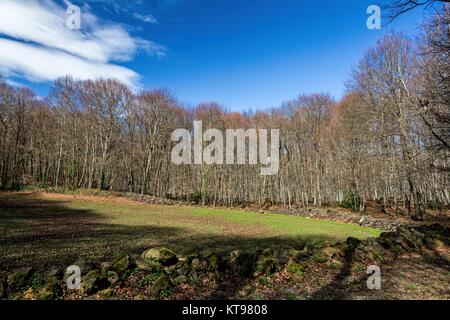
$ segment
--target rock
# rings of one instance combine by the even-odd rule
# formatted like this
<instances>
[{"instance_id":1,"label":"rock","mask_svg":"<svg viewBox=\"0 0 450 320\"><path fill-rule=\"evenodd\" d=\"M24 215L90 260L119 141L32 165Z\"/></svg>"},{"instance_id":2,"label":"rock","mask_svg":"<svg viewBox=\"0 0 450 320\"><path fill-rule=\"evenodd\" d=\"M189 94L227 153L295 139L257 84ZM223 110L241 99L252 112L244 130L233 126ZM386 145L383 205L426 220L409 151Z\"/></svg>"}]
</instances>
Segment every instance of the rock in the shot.
<instances>
[{"instance_id":1,"label":"rock","mask_svg":"<svg viewBox=\"0 0 450 320\"><path fill-rule=\"evenodd\" d=\"M96 264L83 258L79 258L72 264L79 267L81 272L81 275L85 275L90 271L96 269Z\"/></svg>"},{"instance_id":2,"label":"rock","mask_svg":"<svg viewBox=\"0 0 450 320\"><path fill-rule=\"evenodd\" d=\"M321 251L324 255L325 256L329 259L332 259L341 256L341 252L340 252L339 248L331 246L330 246L322 249Z\"/></svg>"},{"instance_id":3,"label":"rock","mask_svg":"<svg viewBox=\"0 0 450 320\"><path fill-rule=\"evenodd\" d=\"M38 293L37 299L40 300L52 300L56 299L60 290L60 285L61 279L63 274L61 269L51 269L46 275L45 284L45 288L41 289Z\"/></svg>"},{"instance_id":4,"label":"rock","mask_svg":"<svg viewBox=\"0 0 450 320\"><path fill-rule=\"evenodd\" d=\"M158 297L163 291L170 290L172 287L170 280L166 275L162 275L154 282L150 290L153 296L154 297Z\"/></svg>"},{"instance_id":5,"label":"rock","mask_svg":"<svg viewBox=\"0 0 450 320\"><path fill-rule=\"evenodd\" d=\"M63 278L64 273L62 269L58 268L53 268L48 272L46 273L45 280L47 281L52 280L50 281L54 281L54 279L60 280L64 279Z\"/></svg>"},{"instance_id":6,"label":"rock","mask_svg":"<svg viewBox=\"0 0 450 320\"><path fill-rule=\"evenodd\" d=\"M286 253L288 257L299 258L303 257L302 256L302 250L291 248L292 249L288 249L287 253Z\"/></svg>"},{"instance_id":7,"label":"rock","mask_svg":"<svg viewBox=\"0 0 450 320\"><path fill-rule=\"evenodd\" d=\"M231 267L234 272L238 272L242 275L244 276L248 276L252 274L256 264L257 256L253 253L243 252L239 250L236 250L231 252L230 257L230 261Z\"/></svg>"},{"instance_id":8,"label":"rock","mask_svg":"<svg viewBox=\"0 0 450 320\"><path fill-rule=\"evenodd\" d=\"M122 278L127 275L134 265L131 257L127 255L125 256L118 257L113 260L111 264L111 269L115 271L118 274L120 278Z\"/></svg>"},{"instance_id":9,"label":"rock","mask_svg":"<svg viewBox=\"0 0 450 320\"><path fill-rule=\"evenodd\" d=\"M137 295L132 299L136 301L140 301L145 300L145 297L141 295Z\"/></svg>"},{"instance_id":10,"label":"rock","mask_svg":"<svg viewBox=\"0 0 450 320\"><path fill-rule=\"evenodd\" d=\"M286 267L288 272L296 274L299 276L303 276L306 270L306 268L302 265L294 261L290 260L287 265L287 267Z\"/></svg>"},{"instance_id":11,"label":"rock","mask_svg":"<svg viewBox=\"0 0 450 320\"><path fill-rule=\"evenodd\" d=\"M109 281L107 276L99 270L93 270L83 277L81 285L83 289L84 292L89 295L97 293L97 292L106 288L110 285Z\"/></svg>"},{"instance_id":12,"label":"rock","mask_svg":"<svg viewBox=\"0 0 450 320\"><path fill-rule=\"evenodd\" d=\"M166 248L154 248L146 250L142 255L142 259L143 258L147 260L155 261L163 265L164 266L171 266L177 263L178 259L175 253L170 250Z\"/></svg>"},{"instance_id":13,"label":"rock","mask_svg":"<svg viewBox=\"0 0 450 320\"><path fill-rule=\"evenodd\" d=\"M313 260L319 263L324 263L328 261L329 260L327 256L321 251L319 251L315 253L312 258Z\"/></svg>"},{"instance_id":14,"label":"rock","mask_svg":"<svg viewBox=\"0 0 450 320\"><path fill-rule=\"evenodd\" d=\"M211 272L216 271L219 267L220 256L219 255L215 250L211 249L208 249L201 252L197 255L193 255L189 258L191 258L191 265L193 269L198 270L207 270Z\"/></svg>"},{"instance_id":15,"label":"rock","mask_svg":"<svg viewBox=\"0 0 450 320\"><path fill-rule=\"evenodd\" d=\"M205 266L208 271L213 272L219 269L220 258L218 254L214 252L205 260Z\"/></svg>"},{"instance_id":16,"label":"rock","mask_svg":"<svg viewBox=\"0 0 450 320\"><path fill-rule=\"evenodd\" d=\"M306 259L310 257L313 253L314 252L313 248L309 246L306 246L297 254L296 258L301 259Z\"/></svg>"},{"instance_id":17,"label":"rock","mask_svg":"<svg viewBox=\"0 0 450 320\"><path fill-rule=\"evenodd\" d=\"M374 249L374 250L371 251L367 253L367 258L371 261L378 261L382 260L383 255L382 251Z\"/></svg>"},{"instance_id":18,"label":"rock","mask_svg":"<svg viewBox=\"0 0 450 320\"><path fill-rule=\"evenodd\" d=\"M102 262L100 265L100 269L104 272L110 270L112 267L112 263L108 262Z\"/></svg>"},{"instance_id":19,"label":"rock","mask_svg":"<svg viewBox=\"0 0 450 320\"><path fill-rule=\"evenodd\" d=\"M119 276L116 272L112 271L107 271L106 273L108 281L109 282L111 286L113 286L120 280Z\"/></svg>"},{"instance_id":20,"label":"rock","mask_svg":"<svg viewBox=\"0 0 450 320\"><path fill-rule=\"evenodd\" d=\"M54 290L52 290L52 288L47 287L40 289L37 295L37 300L52 300L56 299L57 296Z\"/></svg>"},{"instance_id":21,"label":"rock","mask_svg":"<svg viewBox=\"0 0 450 320\"><path fill-rule=\"evenodd\" d=\"M170 277L176 276L176 267L174 264L173 266L167 267L164 268L164 272Z\"/></svg>"},{"instance_id":22,"label":"rock","mask_svg":"<svg viewBox=\"0 0 450 320\"><path fill-rule=\"evenodd\" d=\"M381 237L377 239L377 242L385 249L390 249L392 245L392 242L387 238Z\"/></svg>"},{"instance_id":23,"label":"rock","mask_svg":"<svg viewBox=\"0 0 450 320\"><path fill-rule=\"evenodd\" d=\"M191 266L193 270L200 270L202 268L201 261L199 258L193 258L191 262Z\"/></svg>"},{"instance_id":24,"label":"rock","mask_svg":"<svg viewBox=\"0 0 450 320\"><path fill-rule=\"evenodd\" d=\"M15 290L20 289L26 287L34 272L33 268L25 267L19 269L14 273L10 274L7 281L10 289Z\"/></svg>"},{"instance_id":25,"label":"rock","mask_svg":"<svg viewBox=\"0 0 450 320\"><path fill-rule=\"evenodd\" d=\"M403 249L406 251L409 251L411 249L408 241L403 238L400 237L396 239L395 242L398 245Z\"/></svg>"},{"instance_id":26,"label":"rock","mask_svg":"<svg viewBox=\"0 0 450 320\"><path fill-rule=\"evenodd\" d=\"M363 216L359 221L359 225L362 226L363 226L366 220L365 216L364 218Z\"/></svg>"},{"instance_id":27,"label":"rock","mask_svg":"<svg viewBox=\"0 0 450 320\"><path fill-rule=\"evenodd\" d=\"M159 272L163 270L163 266L159 263L151 260L146 260L142 258L136 258L135 261L136 266L138 269L152 273L157 272Z\"/></svg>"},{"instance_id":28,"label":"rock","mask_svg":"<svg viewBox=\"0 0 450 320\"><path fill-rule=\"evenodd\" d=\"M354 248L358 247L361 242L362 241L356 238L350 237L346 240L346 242L349 247L353 247Z\"/></svg>"},{"instance_id":29,"label":"rock","mask_svg":"<svg viewBox=\"0 0 450 320\"><path fill-rule=\"evenodd\" d=\"M183 265L176 270L177 275L181 275L186 276L190 271L190 269L188 265Z\"/></svg>"},{"instance_id":30,"label":"rock","mask_svg":"<svg viewBox=\"0 0 450 320\"><path fill-rule=\"evenodd\" d=\"M46 287L51 289L53 291L57 291L59 288L60 282L61 281L57 279L59 278L53 277L48 277L46 280L45 285Z\"/></svg>"},{"instance_id":31,"label":"rock","mask_svg":"<svg viewBox=\"0 0 450 320\"><path fill-rule=\"evenodd\" d=\"M268 257L262 256L257 262L255 271L254 276L257 277L264 275L271 275L276 272L280 270L280 264L278 259L274 257Z\"/></svg>"},{"instance_id":32,"label":"rock","mask_svg":"<svg viewBox=\"0 0 450 320\"><path fill-rule=\"evenodd\" d=\"M397 244L393 246L392 245L391 250L398 255L403 255L401 254L405 253L405 249L400 245Z\"/></svg>"}]
</instances>

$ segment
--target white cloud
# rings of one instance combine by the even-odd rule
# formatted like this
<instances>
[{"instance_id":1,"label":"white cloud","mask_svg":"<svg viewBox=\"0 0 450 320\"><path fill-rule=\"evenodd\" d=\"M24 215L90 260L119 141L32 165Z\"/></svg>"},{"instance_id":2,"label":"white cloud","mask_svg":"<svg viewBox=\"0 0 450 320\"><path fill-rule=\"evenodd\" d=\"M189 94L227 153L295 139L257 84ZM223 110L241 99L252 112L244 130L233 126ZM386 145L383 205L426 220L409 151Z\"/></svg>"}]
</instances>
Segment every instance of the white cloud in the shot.
<instances>
[{"instance_id":1,"label":"white cloud","mask_svg":"<svg viewBox=\"0 0 450 320\"><path fill-rule=\"evenodd\" d=\"M147 23L151 23L154 24L158 22L156 18L152 15L150 14L146 15L142 15L138 13L134 13L134 17L137 19Z\"/></svg>"},{"instance_id":2,"label":"white cloud","mask_svg":"<svg viewBox=\"0 0 450 320\"><path fill-rule=\"evenodd\" d=\"M63 51L22 43L17 41L0 38L0 68L8 74L12 74L18 76L22 76L33 81L50 81L66 75L70 75L78 79L116 78L131 86L135 86L138 79L138 74L131 70L123 67L111 64L87 60L67 53Z\"/></svg>"},{"instance_id":3,"label":"white cloud","mask_svg":"<svg viewBox=\"0 0 450 320\"><path fill-rule=\"evenodd\" d=\"M71 30L66 27L66 8L59 6L52 0L0 0L0 67L4 72L16 74L35 81L45 81L52 80L65 75L70 75L76 78L87 79L103 77L117 78L135 87L138 75L133 71L112 63L132 60L138 50L143 50L149 54L161 57L165 55L165 47L158 45L151 41L132 37L121 25L102 22L85 8L82 13L82 31ZM6 36L14 40L2 39L1 35Z\"/></svg>"}]
</instances>

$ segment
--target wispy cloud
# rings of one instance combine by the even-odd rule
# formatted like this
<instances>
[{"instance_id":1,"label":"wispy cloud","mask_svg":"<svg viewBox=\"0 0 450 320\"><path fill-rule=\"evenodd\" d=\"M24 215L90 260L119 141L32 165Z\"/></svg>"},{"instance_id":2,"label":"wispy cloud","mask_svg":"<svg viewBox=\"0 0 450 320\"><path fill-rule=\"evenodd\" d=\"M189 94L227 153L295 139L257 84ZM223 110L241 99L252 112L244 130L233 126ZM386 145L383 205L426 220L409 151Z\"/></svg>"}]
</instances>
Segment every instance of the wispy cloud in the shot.
<instances>
[{"instance_id":1,"label":"wispy cloud","mask_svg":"<svg viewBox=\"0 0 450 320\"><path fill-rule=\"evenodd\" d=\"M135 87L139 77L137 73L129 69L120 66L114 63L132 60L138 51L142 50L151 55L163 58L166 48L151 41L134 37L121 25L102 21L88 11L83 10L82 17L82 31L71 30L66 27L66 8L58 5L52 0L0 0L0 69L4 72L22 76L33 81L49 81L65 75L69 75L82 79L89 79L103 77L116 78Z\"/></svg>"},{"instance_id":2,"label":"wispy cloud","mask_svg":"<svg viewBox=\"0 0 450 320\"><path fill-rule=\"evenodd\" d=\"M62 51L30 44L23 43L18 41L0 38L0 70L2 70L7 74L23 77L29 80L38 82L54 80L65 75L70 75L78 79L93 79L109 77L118 79L132 86L137 86L138 74L131 70L117 65L84 59Z\"/></svg>"},{"instance_id":3,"label":"wispy cloud","mask_svg":"<svg viewBox=\"0 0 450 320\"><path fill-rule=\"evenodd\" d=\"M154 24L158 22L156 18L152 15L151 14L143 15L142 15L138 13L134 13L134 18L137 18L135 19L148 23L150 23Z\"/></svg>"}]
</instances>

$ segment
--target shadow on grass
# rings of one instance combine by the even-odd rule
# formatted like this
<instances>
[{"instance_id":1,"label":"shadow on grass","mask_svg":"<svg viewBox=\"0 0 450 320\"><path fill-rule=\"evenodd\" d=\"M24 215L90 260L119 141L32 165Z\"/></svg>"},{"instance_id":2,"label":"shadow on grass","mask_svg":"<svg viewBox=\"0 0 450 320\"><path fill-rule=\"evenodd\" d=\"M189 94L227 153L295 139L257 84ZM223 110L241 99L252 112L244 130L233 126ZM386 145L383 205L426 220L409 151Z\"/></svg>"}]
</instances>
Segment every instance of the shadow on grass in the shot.
<instances>
[{"instance_id":1,"label":"shadow on grass","mask_svg":"<svg viewBox=\"0 0 450 320\"><path fill-rule=\"evenodd\" d=\"M355 262L355 248L352 246L348 246L345 251L343 259L343 264L338 274L334 277L332 281L330 282L311 294L311 299L316 300L343 300L348 299L348 293L347 295L348 285L347 281L352 273L352 268ZM361 282L363 278L361 278L359 282Z\"/></svg>"},{"instance_id":2,"label":"shadow on grass","mask_svg":"<svg viewBox=\"0 0 450 320\"><path fill-rule=\"evenodd\" d=\"M118 254L138 254L151 247L164 246L184 255L212 248L224 251L238 249L247 251L269 248L285 249L287 248L302 249L306 244L329 243L339 240L332 236L314 235L307 237L260 237L231 234L215 234L196 232L189 228L160 226L155 223L146 225L133 225L113 224L108 222L108 217L95 211L71 208L67 202L43 200L32 194L0 193L0 271L8 272L17 268L27 266L43 271L48 270L51 266L66 267L81 258L97 261L110 261ZM312 299L346 299L351 297L348 281L355 261L355 250L350 247L345 254L344 262L338 274L328 283L319 288L311 295ZM216 299L221 292L226 292L227 296L232 297L246 284L241 277L227 279L222 285L218 292L212 292L206 299ZM437 252L433 255L439 258L432 263L448 265L448 261ZM447 245L450 240L445 238ZM363 283L364 277L358 282Z\"/></svg>"},{"instance_id":3,"label":"shadow on grass","mask_svg":"<svg viewBox=\"0 0 450 320\"><path fill-rule=\"evenodd\" d=\"M20 194L8 193L0 195L0 270L7 271L20 267L28 266L43 270L52 266L66 266L81 258L91 259L100 262L104 260L109 261L116 255L128 253L139 254L150 247L165 246L181 254L189 254L212 248L222 251L241 250L254 250L268 248L302 248L305 244L309 244L338 241L333 236L327 237L321 235L306 237L251 237L243 235L221 235L196 232L191 229L186 228L151 225L124 225L107 223L105 216L94 211L70 208L65 201L52 201L39 198L33 194Z\"/></svg>"},{"instance_id":4,"label":"shadow on grass","mask_svg":"<svg viewBox=\"0 0 450 320\"><path fill-rule=\"evenodd\" d=\"M343 259L343 264L338 273L330 282L316 290L311 295L311 299L316 300L345 300L354 298L356 293L360 293L361 297L371 297L378 299L384 295L383 291L372 290L366 289L366 281L370 275L364 273L351 281L349 281L352 274L352 270L357 262L356 251L354 246L348 246L345 251ZM429 243L424 246L426 250L421 253L422 267L431 270L441 269L439 273L448 273L450 270L450 260ZM384 285L388 284L391 286L398 286L397 292L390 290L391 298L398 299L403 299L402 293L402 289L405 290L405 284L395 279L395 273L391 271L388 273L382 273L384 280ZM388 259L380 262L380 267L384 269L389 266L394 266L400 257L392 256ZM417 265L413 264L415 268L403 270L408 272L410 277L415 271L421 278L420 269L417 271ZM428 275L428 279L432 284L432 281L439 284L440 280L439 275ZM450 247L450 239L446 238L441 241ZM410 267L410 265L397 265L397 267ZM402 270L393 269L401 274ZM448 296L449 290L442 296ZM399 278L405 278L406 283L408 278L404 276ZM356 288L354 284L360 285ZM433 276L435 279L431 280Z\"/></svg>"}]
</instances>

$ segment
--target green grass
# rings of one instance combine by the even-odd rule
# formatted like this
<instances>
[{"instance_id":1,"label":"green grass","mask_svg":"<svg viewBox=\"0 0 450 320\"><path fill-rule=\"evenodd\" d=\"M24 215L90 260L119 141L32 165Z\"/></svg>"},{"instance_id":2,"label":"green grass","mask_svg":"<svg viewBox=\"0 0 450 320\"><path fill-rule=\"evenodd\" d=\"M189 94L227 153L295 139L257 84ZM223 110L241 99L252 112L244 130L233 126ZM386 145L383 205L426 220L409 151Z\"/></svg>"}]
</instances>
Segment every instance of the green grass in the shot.
<instances>
[{"instance_id":1,"label":"green grass","mask_svg":"<svg viewBox=\"0 0 450 320\"><path fill-rule=\"evenodd\" d=\"M129 253L138 254L149 247L165 246L181 254L188 254L210 248L221 250L243 249L250 250L270 247L281 248L294 248L307 243L316 244L331 243L344 240L350 236L362 239L379 235L379 230L330 221L321 221L292 216L272 214L263 214L233 210L189 207L148 205L122 199L76 198L72 196L44 195L33 193L2 193L0 197L0 270L16 268L22 266L30 266L41 268L52 266L66 266L81 257L99 261L112 259L114 255Z\"/></svg>"},{"instance_id":2,"label":"green grass","mask_svg":"<svg viewBox=\"0 0 450 320\"><path fill-rule=\"evenodd\" d=\"M252 212L247 212L224 210L198 208L189 212L191 215L210 216L245 225L256 225L268 228L285 235L310 237L311 236L328 236L331 234L338 238L343 239L348 237L350 232L354 237L361 238L366 238L369 236L379 236L380 230L368 228L363 228L357 225L345 224L337 222L324 220L313 220L302 217L298 217L276 214L260 214Z\"/></svg>"}]
</instances>

